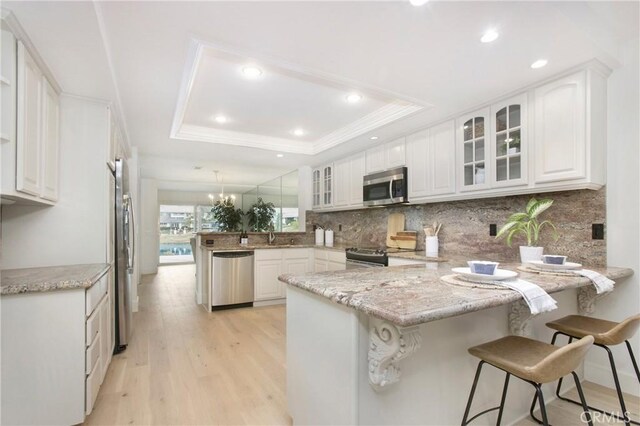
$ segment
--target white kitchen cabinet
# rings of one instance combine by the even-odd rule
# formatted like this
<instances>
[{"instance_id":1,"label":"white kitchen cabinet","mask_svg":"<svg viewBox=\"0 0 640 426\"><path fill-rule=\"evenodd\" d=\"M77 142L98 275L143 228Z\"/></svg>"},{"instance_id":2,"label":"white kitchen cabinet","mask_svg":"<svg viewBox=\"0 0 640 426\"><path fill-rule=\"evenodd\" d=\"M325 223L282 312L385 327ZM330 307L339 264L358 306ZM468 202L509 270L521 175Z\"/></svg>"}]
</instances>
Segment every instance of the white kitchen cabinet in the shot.
<instances>
[{"instance_id":1,"label":"white kitchen cabinet","mask_svg":"<svg viewBox=\"0 0 640 426\"><path fill-rule=\"evenodd\" d=\"M366 174L374 173L385 170L403 166L406 164L405 150L405 138L402 137L371 148L366 151Z\"/></svg>"},{"instance_id":2,"label":"white kitchen cabinet","mask_svg":"<svg viewBox=\"0 0 640 426\"><path fill-rule=\"evenodd\" d=\"M489 135L490 108L487 108L464 115L458 119L457 126L457 147L458 189L463 192L468 191L480 190L489 188L489 177L490 169L487 154L487 139Z\"/></svg>"},{"instance_id":3,"label":"white kitchen cabinet","mask_svg":"<svg viewBox=\"0 0 640 426\"><path fill-rule=\"evenodd\" d=\"M321 169L317 168L312 171L312 205L313 209L321 207L321 196L322 190Z\"/></svg>"},{"instance_id":4,"label":"white kitchen cabinet","mask_svg":"<svg viewBox=\"0 0 640 426\"><path fill-rule=\"evenodd\" d=\"M314 271L316 272L333 271L346 269L346 254L344 250L339 250L316 248L314 255Z\"/></svg>"},{"instance_id":5,"label":"white kitchen cabinet","mask_svg":"<svg viewBox=\"0 0 640 426\"><path fill-rule=\"evenodd\" d=\"M266 259L260 260L256 259L255 266L255 300L258 301L282 298L282 288L283 284L277 279L282 273L282 258L277 259ZM270 249L270 251L281 253L280 249Z\"/></svg>"},{"instance_id":6,"label":"white kitchen cabinet","mask_svg":"<svg viewBox=\"0 0 640 426\"><path fill-rule=\"evenodd\" d=\"M42 174L43 172L41 197L53 201L57 201L58 197L59 167L59 115L60 105L58 95L45 77L42 77L42 142Z\"/></svg>"},{"instance_id":7,"label":"white kitchen cabinet","mask_svg":"<svg viewBox=\"0 0 640 426\"><path fill-rule=\"evenodd\" d=\"M527 94L525 93L497 103L491 106L491 141L489 145L490 152L488 156L492 160L491 175L491 187L500 187L526 185L528 181L527 169L529 148L528 105Z\"/></svg>"},{"instance_id":8,"label":"white kitchen cabinet","mask_svg":"<svg viewBox=\"0 0 640 426\"><path fill-rule=\"evenodd\" d=\"M58 199L60 102L57 88L38 65L37 53L30 51L22 41L16 38L10 30L2 29L2 66L0 72L0 83L2 87L2 122L0 127L2 170L2 180L1 194L3 198L22 203L51 205Z\"/></svg>"},{"instance_id":9,"label":"white kitchen cabinet","mask_svg":"<svg viewBox=\"0 0 640 426\"><path fill-rule=\"evenodd\" d=\"M363 203L362 188L363 178L365 171L365 157L363 153L358 155L336 161L334 164L335 176L334 186L335 190L334 202L333 207L362 207Z\"/></svg>"},{"instance_id":10,"label":"white kitchen cabinet","mask_svg":"<svg viewBox=\"0 0 640 426\"><path fill-rule=\"evenodd\" d=\"M429 196L451 194L456 192L455 165L455 122L451 120L425 130L418 132L407 137L406 144L409 197L410 201L425 199Z\"/></svg>"},{"instance_id":11,"label":"white kitchen cabinet","mask_svg":"<svg viewBox=\"0 0 640 426\"><path fill-rule=\"evenodd\" d=\"M567 76L536 88L534 92L535 113L534 118L534 144L535 148L534 175L536 184L563 183L570 181L583 181L596 188L605 184L606 124L606 76L596 69L591 68Z\"/></svg>"},{"instance_id":12,"label":"white kitchen cabinet","mask_svg":"<svg viewBox=\"0 0 640 426\"><path fill-rule=\"evenodd\" d=\"M288 249L271 249L255 250L255 302L268 301L286 298L286 285L278 280L278 276L287 273L296 274L300 274L313 271L313 249L301 248L292 248Z\"/></svg>"},{"instance_id":13,"label":"white kitchen cabinet","mask_svg":"<svg viewBox=\"0 0 640 426\"><path fill-rule=\"evenodd\" d=\"M78 288L56 291L3 295L0 299L2 350L1 412L3 424L80 424L91 411L111 359L113 339L109 337L112 329L111 296L106 276L104 274L90 289Z\"/></svg>"},{"instance_id":14,"label":"white kitchen cabinet","mask_svg":"<svg viewBox=\"0 0 640 426\"><path fill-rule=\"evenodd\" d=\"M331 163L315 169L312 172L312 201L314 209L325 209L333 206L334 200L334 165Z\"/></svg>"},{"instance_id":15,"label":"white kitchen cabinet","mask_svg":"<svg viewBox=\"0 0 640 426\"><path fill-rule=\"evenodd\" d=\"M17 125L16 190L32 195L37 196L41 194L41 167L42 149L41 138L42 124L41 120L42 92L41 88L42 80L42 74L35 61L22 43L18 40L17 49L18 72L17 79Z\"/></svg>"}]
</instances>

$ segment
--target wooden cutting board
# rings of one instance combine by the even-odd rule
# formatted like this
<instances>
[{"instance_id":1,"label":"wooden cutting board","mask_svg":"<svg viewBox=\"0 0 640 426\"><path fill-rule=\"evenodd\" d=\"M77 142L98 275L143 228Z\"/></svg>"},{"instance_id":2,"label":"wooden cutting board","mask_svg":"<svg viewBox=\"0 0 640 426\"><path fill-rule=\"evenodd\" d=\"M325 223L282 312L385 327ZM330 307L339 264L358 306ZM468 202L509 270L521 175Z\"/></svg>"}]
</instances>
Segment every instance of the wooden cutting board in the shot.
<instances>
[{"instance_id":1,"label":"wooden cutting board","mask_svg":"<svg viewBox=\"0 0 640 426\"><path fill-rule=\"evenodd\" d=\"M391 239L391 236L396 236L398 232L404 231L405 222L405 218L404 214L400 213L394 213L389 215L388 220L387 232L387 236L386 243L387 247L392 247L396 248L399 247L398 242Z\"/></svg>"}]
</instances>

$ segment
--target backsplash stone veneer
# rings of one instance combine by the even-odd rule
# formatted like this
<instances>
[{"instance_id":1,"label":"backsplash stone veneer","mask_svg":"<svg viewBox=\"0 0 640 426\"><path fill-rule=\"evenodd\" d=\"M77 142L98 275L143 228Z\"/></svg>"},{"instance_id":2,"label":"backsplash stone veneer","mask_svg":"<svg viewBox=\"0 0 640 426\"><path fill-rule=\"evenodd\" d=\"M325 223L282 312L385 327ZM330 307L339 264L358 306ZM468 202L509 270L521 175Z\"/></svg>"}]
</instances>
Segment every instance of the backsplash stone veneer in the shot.
<instances>
[{"instance_id":1,"label":"backsplash stone veneer","mask_svg":"<svg viewBox=\"0 0 640 426\"><path fill-rule=\"evenodd\" d=\"M405 217L405 229L418 231L417 250L424 250L425 236L422 228L436 221L443 224L439 235L441 256L461 255L470 258L504 260L519 260L519 245L526 242L521 236L514 238L513 247L508 247L505 242L489 235L489 224L496 223L499 229L511 213L523 210L527 202L533 195L515 196L425 204L363 209L339 212L307 212L306 219L307 232L312 232L314 224L333 229L336 243L342 243L365 247L385 246L387 221L389 213L403 213ZM556 243L548 229L544 231L539 244L545 247L545 253L568 255L568 260L590 265L606 265L606 249L605 240L591 240L592 223L605 223L606 201L605 189L595 191L583 190L538 194L536 198L550 198L554 200L553 206L543 214L541 218L551 220L557 227L560 237ZM338 231L340 223L343 231Z\"/></svg>"}]
</instances>

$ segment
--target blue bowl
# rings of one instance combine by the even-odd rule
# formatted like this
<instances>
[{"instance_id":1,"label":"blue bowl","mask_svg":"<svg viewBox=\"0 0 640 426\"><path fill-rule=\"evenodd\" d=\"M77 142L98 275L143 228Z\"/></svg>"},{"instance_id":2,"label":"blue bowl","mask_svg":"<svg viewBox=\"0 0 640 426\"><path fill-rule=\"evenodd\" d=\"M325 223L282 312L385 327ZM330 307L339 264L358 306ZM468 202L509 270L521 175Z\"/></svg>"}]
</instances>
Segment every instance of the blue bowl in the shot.
<instances>
[{"instance_id":1,"label":"blue bowl","mask_svg":"<svg viewBox=\"0 0 640 426\"><path fill-rule=\"evenodd\" d=\"M467 261L468 265L472 273L487 275L494 275L499 263L495 262L485 261Z\"/></svg>"},{"instance_id":2,"label":"blue bowl","mask_svg":"<svg viewBox=\"0 0 640 426\"><path fill-rule=\"evenodd\" d=\"M567 257L568 256L554 255L543 255L542 258L543 263L547 264L560 265L564 265L566 261Z\"/></svg>"}]
</instances>

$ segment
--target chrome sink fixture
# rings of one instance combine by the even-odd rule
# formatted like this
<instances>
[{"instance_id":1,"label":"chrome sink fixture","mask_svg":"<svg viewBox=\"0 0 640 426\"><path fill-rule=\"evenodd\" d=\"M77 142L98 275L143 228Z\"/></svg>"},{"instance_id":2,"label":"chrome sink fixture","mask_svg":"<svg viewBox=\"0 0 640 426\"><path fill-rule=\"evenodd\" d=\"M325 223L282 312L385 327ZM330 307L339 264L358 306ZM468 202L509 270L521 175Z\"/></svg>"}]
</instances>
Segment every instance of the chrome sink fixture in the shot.
<instances>
[{"instance_id":1,"label":"chrome sink fixture","mask_svg":"<svg viewBox=\"0 0 640 426\"><path fill-rule=\"evenodd\" d=\"M271 245L275 241L276 235L272 232L274 231L269 231L268 236L268 244Z\"/></svg>"}]
</instances>

